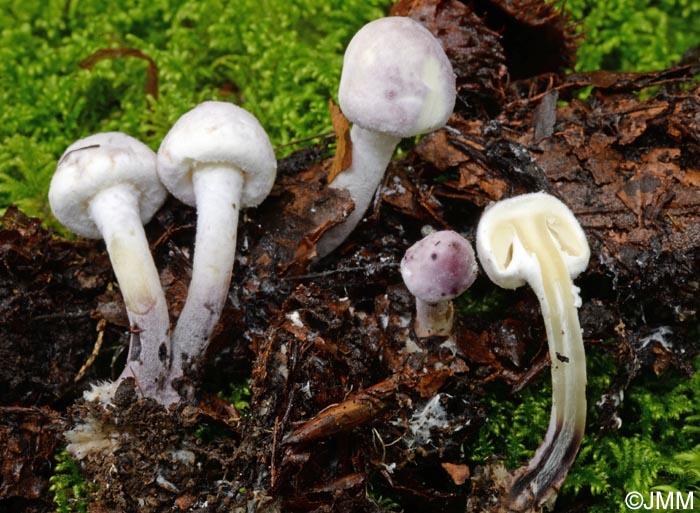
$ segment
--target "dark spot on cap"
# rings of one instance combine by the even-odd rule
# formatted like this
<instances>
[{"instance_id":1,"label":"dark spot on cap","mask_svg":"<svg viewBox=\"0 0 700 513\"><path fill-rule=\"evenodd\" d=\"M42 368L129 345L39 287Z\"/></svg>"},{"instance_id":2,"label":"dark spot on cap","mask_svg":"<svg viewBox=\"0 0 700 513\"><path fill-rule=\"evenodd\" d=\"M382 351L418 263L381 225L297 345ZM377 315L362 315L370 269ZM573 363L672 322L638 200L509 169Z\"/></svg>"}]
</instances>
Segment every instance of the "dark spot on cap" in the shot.
<instances>
[{"instance_id":1,"label":"dark spot on cap","mask_svg":"<svg viewBox=\"0 0 700 513\"><path fill-rule=\"evenodd\" d=\"M433 260L437 260L437 255L436 253L432 253L431 255L431 259Z\"/></svg>"}]
</instances>

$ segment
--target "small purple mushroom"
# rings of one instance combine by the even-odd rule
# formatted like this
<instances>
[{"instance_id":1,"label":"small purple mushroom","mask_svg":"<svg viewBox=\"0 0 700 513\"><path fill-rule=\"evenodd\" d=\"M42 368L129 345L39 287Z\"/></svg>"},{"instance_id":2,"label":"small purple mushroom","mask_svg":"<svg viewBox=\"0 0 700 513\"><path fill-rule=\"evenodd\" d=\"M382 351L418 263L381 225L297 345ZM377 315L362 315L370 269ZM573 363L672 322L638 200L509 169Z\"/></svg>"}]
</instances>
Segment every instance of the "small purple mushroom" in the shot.
<instances>
[{"instance_id":1,"label":"small purple mushroom","mask_svg":"<svg viewBox=\"0 0 700 513\"><path fill-rule=\"evenodd\" d=\"M408 289L416 298L416 317L414 327L416 335L422 338L432 336L447 336L451 334L453 324L454 310L451 300L457 297L473 284L478 272L474 251L468 241L454 231L447 230L432 233L416 243L407 250L401 263L401 274Z\"/></svg>"}]
</instances>

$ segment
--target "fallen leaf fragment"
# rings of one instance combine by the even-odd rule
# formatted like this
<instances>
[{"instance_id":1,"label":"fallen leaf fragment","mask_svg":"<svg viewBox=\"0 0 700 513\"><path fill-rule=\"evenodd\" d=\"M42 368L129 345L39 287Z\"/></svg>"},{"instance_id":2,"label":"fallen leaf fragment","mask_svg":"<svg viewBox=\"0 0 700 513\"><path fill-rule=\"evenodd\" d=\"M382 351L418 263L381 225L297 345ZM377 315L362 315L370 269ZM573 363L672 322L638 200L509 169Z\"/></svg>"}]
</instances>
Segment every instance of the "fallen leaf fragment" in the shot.
<instances>
[{"instance_id":1,"label":"fallen leaf fragment","mask_svg":"<svg viewBox=\"0 0 700 513\"><path fill-rule=\"evenodd\" d=\"M470 468L466 465L449 463L444 461L441 465L444 470L448 473L455 484L459 486L465 483L470 476Z\"/></svg>"},{"instance_id":2,"label":"fallen leaf fragment","mask_svg":"<svg viewBox=\"0 0 700 513\"><path fill-rule=\"evenodd\" d=\"M295 444L309 442L323 437L327 437L340 432L347 431L365 424L377 416L389 406L384 400L396 391L398 384L398 379L394 376L367 389L353 394L343 402L327 407L312 419L294 431L283 440L287 444Z\"/></svg>"},{"instance_id":3,"label":"fallen leaf fragment","mask_svg":"<svg viewBox=\"0 0 700 513\"><path fill-rule=\"evenodd\" d=\"M329 108L331 115L331 120L336 139L336 152L327 179L327 183L333 182L337 175L349 168L352 163L352 142L350 136L350 124L347 118L343 114L338 106L336 106L332 100L329 100Z\"/></svg>"}]
</instances>

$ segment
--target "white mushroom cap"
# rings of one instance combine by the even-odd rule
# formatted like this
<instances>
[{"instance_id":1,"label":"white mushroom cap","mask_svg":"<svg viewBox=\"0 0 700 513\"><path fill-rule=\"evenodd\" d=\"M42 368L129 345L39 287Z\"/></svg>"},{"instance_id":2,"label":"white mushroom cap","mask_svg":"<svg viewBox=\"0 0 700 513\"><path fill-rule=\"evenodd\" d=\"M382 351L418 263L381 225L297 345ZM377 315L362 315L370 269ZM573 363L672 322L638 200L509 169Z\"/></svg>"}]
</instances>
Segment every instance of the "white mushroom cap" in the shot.
<instances>
[{"instance_id":1,"label":"white mushroom cap","mask_svg":"<svg viewBox=\"0 0 700 513\"><path fill-rule=\"evenodd\" d=\"M485 211L479 223L477 231L477 249L480 261L490 279L501 288L514 289L528 282L533 283L539 281L540 265L528 252L523 245L522 236L516 233L516 225L524 230L529 229L522 220L543 217L549 234L556 245L569 275L573 279L586 269L590 256L590 251L585 234L574 214L565 204L555 197L543 192L538 192L514 197L491 204ZM524 234L529 237L534 234L534 227L532 233Z\"/></svg>"},{"instance_id":2,"label":"white mushroom cap","mask_svg":"<svg viewBox=\"0 0 700 513\"><path fill-rule=\"evenodd\" d=\"M454 231L446 230L434 232L417 242L407 250L401 263L401 274L408 289L415 297L427 303L432 304L453 299L458 296L471 286L475 280L478 272L474 251L468 241Z\"/></svg>"},{"instance_id":3,"label":"white mushroom cap","mask_svg":"<svg viewBox=\"0 0 700 513\"><path fill-rule=\"evenodd\" d=\"M404 17L386 17L369 23L356 33L346 49L338 96L340 106L345 116L352 122L366 129L402 137L408 137L433 131L445 124L453 111L456 95L456 79L451 65L440 44L428 30L414 20Z\"/></svg>"},{"instance_id":4,"label":"white mushroom cap","mask_svg":"<svg viewBox=\"0 0 700 513\"><path fill-rule=\"evenodd\" d=\"M156 155L150 148L136 139L120 132L108 132L95 134L79 140L68 147L59 161L52 179L48 196L51 209L55 217L70 230L80 236L98 239L103 237L88 211L89 203L100 192L116 185L127 184L133 187L138 196L139 213L142 223L146 224L165 201L167 192L159 180L155 169Z\"/></svg>"},{"instance_id":5,"label":"white mushroom cap","mask_svg":"<svg viewBox=\"0 0 700 513\"><path fill-rule=\"evenodd\" d=\"M240 107L224 102L208 101L202 103L179 118L165 137L158 152L158 173L163 183L174 196L190 206L197 206L192 183L192 174L199 166L230 164L246 174L241 198L242 208L257 206L267 197L274 183L276 172L276 161L273 149L264 129L253 115Z\"/></svg>"}]
</instances>

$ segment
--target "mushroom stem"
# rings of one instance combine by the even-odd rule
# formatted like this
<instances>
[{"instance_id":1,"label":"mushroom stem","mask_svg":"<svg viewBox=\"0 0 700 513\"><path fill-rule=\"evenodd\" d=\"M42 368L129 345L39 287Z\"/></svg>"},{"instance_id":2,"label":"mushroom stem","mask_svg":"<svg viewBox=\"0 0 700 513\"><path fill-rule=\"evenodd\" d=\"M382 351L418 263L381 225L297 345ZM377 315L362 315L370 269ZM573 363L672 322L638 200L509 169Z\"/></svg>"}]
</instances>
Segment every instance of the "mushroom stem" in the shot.
<instances>
[{"instance_id":1,"label":"mushroom stem","mask_svg":"<svg viewBox=\"0 0 700 513\"><path fill-rule=\"evenodd\" d=\"M416 301L416 317L414 325L414 329L418 337L423 338L433 336L446 336L451 334L453 325L454 315L454 307L451 300L443 301L435 303L429 303L417 298Z\"/></svg>"},{"instance_id":2,"label":"mushroom stem","mask_svg":"<svg viewBox=\"0 0 700 513\"><path fill-rule=\"evenodd\" d=\"M538 297L547 333L551 363L552 385L552 405L550 423L545 438L528 465L516 472L509 496L510 507L517 512L523 509L534 499L538 505L554 490L558 490L577 454L584 433L586 414L586 399L585 395L586 367L584 347L577 312L580 301L578 290L574 285L561 254L554 240L545 215L535 217L524 219L514 226L517 235L526 251L533 251L540 271L529 274L527 281Z\"/></svg>"},{"instance_id":3,"label":"mushroom stem","mask_svg":"<svg viewBox=\"0 0 700 513\"><path fill-rule=\"evenodd\" d=\"M332 228L323 234L316 246L318 254L322 258L330 253L343 242L359 223L367 210L375 193L383 178L384 172L390 161L396 147L400 141L401 137L365 129L356 124L351 128L352 154L352 163L350 167L339 174L329 186L336 189L347 189L354 203L354 209L343 223Z\"/></svg>"},{"instance_id":4,"label":"mushroom stem","mask_svg":"<svg viewBox=\"0 0 700 513\"><path fill-rule=\"evenodd\" d=\"M169 317L165 297L139 215L138 194L133 185L121 184L106 189L96 195L89 204L89 213L104 238L109 256L124 300L131 328L130 346L126 365L118 381L133 376L146 397L169 398L175 391L164 390L171 354ZM166 398L165 403L172 402Z\"/></svg>"},{"instance_id":5,"label":"mushroom stem","mask_svg":"<svg viewBox=\"0 0 700 513\"><path fill-rule=\"evenodd\" d=\"M238 222L244 178L243 173L228 164L209 164L195 169L192 178L197 207L197 223L191 280L185 305L177 322L173 336L173 379L182 375L184 365L197 364L190 359L203 357L211 335L219 319L229 289L234 261Z\"/></svg>"},{"instance_id":6,"label":"mushroom stem","mask_svg":"<svg viewBox=\"0 0 700 513\"><path fill-rule=\"evenodd\" d=\"M578 289L571 281L585 270L590 258L590 251L584 232L572 211L560 200L546 193L540 192L518 196L495 203L486 209L477 227L477 250L484 269L492 281L503 288L515 289L528 282L538 297L547 333L551 363L552 385L552 406L549 426L543 441L528 464L514 472L505 499L508 511L534 511L556 495L574 460L583 438L586 415L586 367L581 328L579 324L577 309L581 303Z\"/></svg>"}]
</instances>

